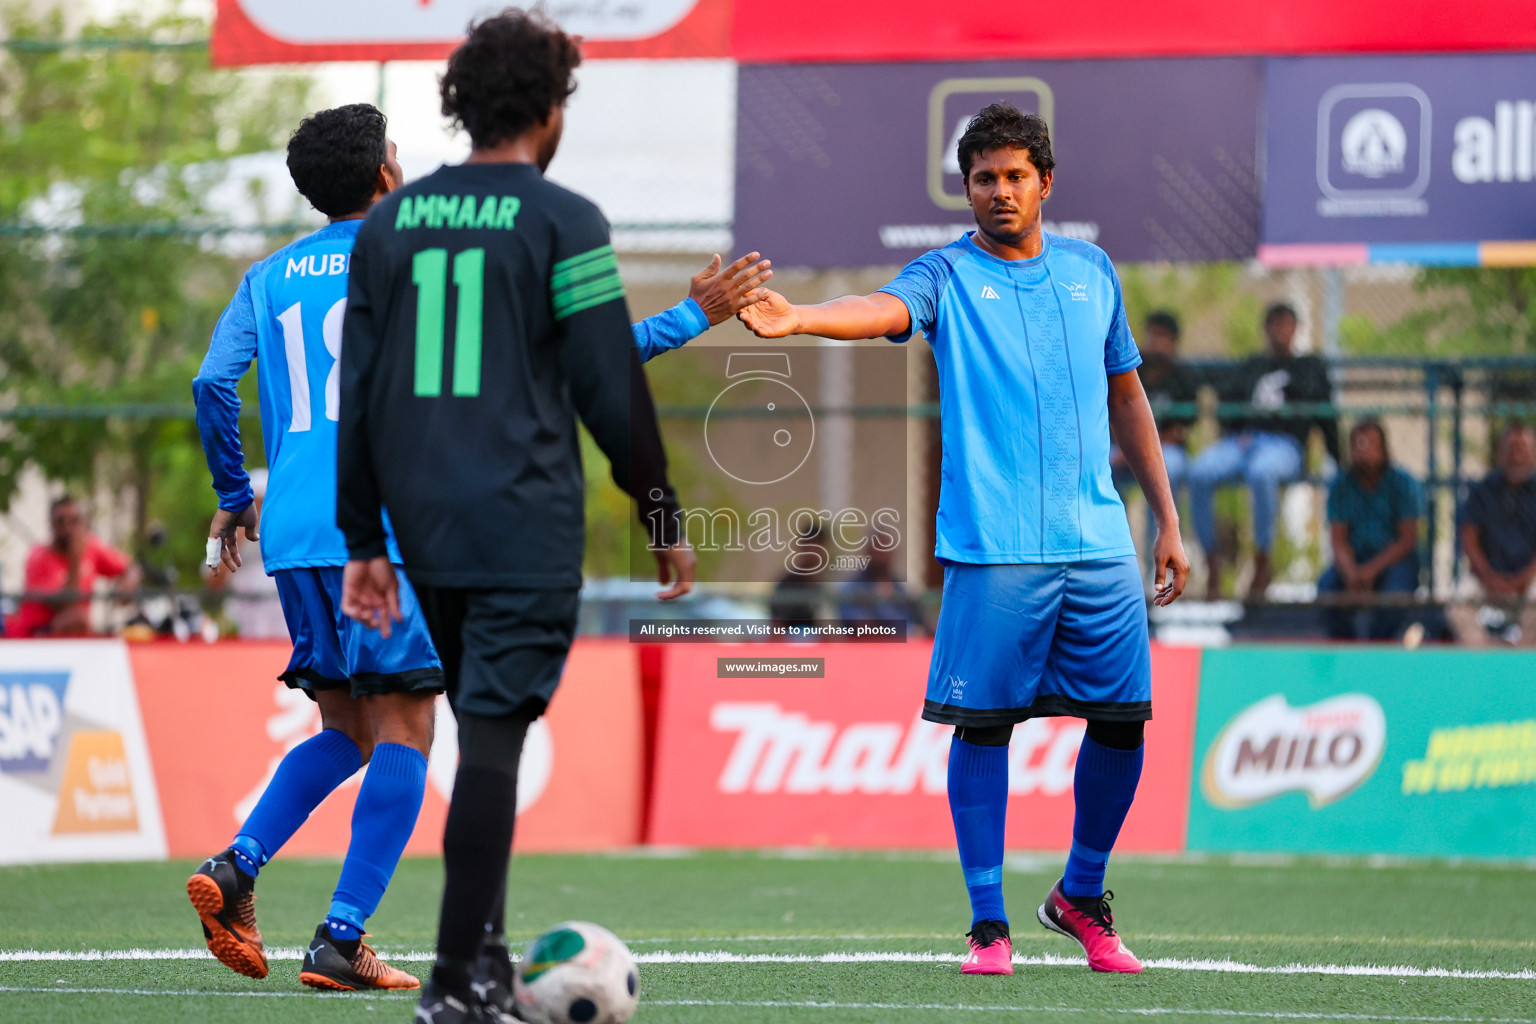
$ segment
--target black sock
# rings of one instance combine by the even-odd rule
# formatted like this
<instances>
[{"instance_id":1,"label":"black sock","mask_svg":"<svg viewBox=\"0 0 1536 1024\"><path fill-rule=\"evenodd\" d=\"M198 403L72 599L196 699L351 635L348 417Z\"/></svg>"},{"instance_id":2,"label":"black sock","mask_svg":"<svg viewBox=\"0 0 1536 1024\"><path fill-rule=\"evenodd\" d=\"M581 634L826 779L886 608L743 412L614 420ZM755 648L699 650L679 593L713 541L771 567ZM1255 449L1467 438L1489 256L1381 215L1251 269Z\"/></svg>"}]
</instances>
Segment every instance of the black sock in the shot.
<instances>
[{"instance_id":1,"label":"black sock","mask_svg":"<svg viewBox=\"0 0 1536 1024\"><path fill-rule=\"evenodd\" d=\"M515 817L515 776L493 768L461 763L458 769L444 835L445 882L437 948L439 963L472 964L477 956L507 874Z\"/></svg>"},{"instance_id":2,"label":"black sock","mask_svg":"<svg viewBox=\"0 0 1536 1024\"><path fill-rule=\"evenodd\" d=\"M325 932L326 936L334 947L345 957L350 961L355 958L361 943L361 938L346 940L339 939L332 933L327 925L322 923L321 927Z\"/></svg>"}]
</instances>

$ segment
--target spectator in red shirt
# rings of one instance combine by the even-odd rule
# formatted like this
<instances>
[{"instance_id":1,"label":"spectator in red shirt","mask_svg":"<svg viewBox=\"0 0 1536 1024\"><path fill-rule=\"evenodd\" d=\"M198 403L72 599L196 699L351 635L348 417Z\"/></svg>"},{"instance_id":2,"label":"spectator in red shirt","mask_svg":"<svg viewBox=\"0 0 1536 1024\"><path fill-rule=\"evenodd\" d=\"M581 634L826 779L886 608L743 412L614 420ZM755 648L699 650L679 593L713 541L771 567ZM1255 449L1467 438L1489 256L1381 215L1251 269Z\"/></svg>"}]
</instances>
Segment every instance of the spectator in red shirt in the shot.
<instances>
[{"instance_id":1,"label":"spectator in red shirt","mask_svg":"<svg viewBox=\"0 0 1536 1024\"><path fill-rule=\"evenodd\" d=\"M140 571L128 556L97 538L88 528L84 510L73 498L66 496L55 500L50 508L51 543L34 547L26 562L25 589L29 594L58 594L58 599L26 599L6 625L7 637L23 637L84 635L90 632L90 599L97 577L117 579L119 591L137 588Z\"/></svg>"}]
</instances>

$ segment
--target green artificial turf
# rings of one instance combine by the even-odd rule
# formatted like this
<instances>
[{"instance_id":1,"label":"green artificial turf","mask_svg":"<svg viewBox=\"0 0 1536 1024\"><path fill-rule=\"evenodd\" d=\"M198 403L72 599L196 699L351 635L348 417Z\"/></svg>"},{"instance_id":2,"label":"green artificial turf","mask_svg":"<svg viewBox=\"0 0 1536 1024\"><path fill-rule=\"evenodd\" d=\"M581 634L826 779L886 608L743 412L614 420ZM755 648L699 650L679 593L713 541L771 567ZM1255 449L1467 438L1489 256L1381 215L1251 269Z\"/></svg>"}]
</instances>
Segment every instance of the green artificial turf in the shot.
<instances>
[{"instance_id":1,"label":"green artificial turf","mask_svg":"<svg viewBox=\"0 0 1536 1024\"><path fill-rule=\"evenodd\" d=\"M1181 1020L1383 1020L1451 1024L1473 1021L1536 1022L1536 978L1391 977L1319 974L1327 965L1381 965L1508 973L1536 970L1536 871L1527 866L1233 858L1123 859L1111 867L1117 920L1127 944L1145 959L1232 961L1264 967L1302 965L1300 972L1283 974L1156 968L1136 977L1095 975L1082 966L1022 964L1011 978L963 978L956 962L644 963L642 1023L1032 1021L1092 1023L1150 1016ZM636 954L707 953L786 955L936 953L958 958L970 917L955 860L923 855L700 854L517 858L509 930L521 940L567 917L597 921L619 932ZM0 1022L346 1022L410 1020L410 996L321 996L298 986L296 960L274 960L271 977L259 983L234 975L210 960L0 961ZM201 949L201 932L181 887L192 863L0 868L0 950ZM269 949L307 942L335 884L336 863L279 860L262 871L257 912ZM383 955L428 952L435 930L441 867L433 860L406 860L370 928ZM1004 877L1017 954L1073 956L1077 947L1035 924L1034 909L1061 869L1059 857L1014 856ZM405 970L425 970L425 961L398 959Z\"/></svg>"}]
</instances>

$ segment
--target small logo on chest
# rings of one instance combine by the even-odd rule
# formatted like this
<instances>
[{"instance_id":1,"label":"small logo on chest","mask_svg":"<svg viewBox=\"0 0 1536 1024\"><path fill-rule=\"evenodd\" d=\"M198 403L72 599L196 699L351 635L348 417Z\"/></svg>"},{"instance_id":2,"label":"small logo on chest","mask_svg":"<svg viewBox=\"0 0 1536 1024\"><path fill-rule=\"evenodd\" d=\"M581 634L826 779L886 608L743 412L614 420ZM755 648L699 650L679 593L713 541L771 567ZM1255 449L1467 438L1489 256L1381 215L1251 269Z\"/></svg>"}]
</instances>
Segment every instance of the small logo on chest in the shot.
<instances>
[{"instance_id":1,"label":"small logo on chest","mask_svg":"<svg viewBox=\"0 0 1536 1024\"><path fill-rule=\"evenodd\" d=\"M980 294L980 298L985 299L1000 299L1000 295L989 285L985 285Z\"/></svg>"},{"instance_id":2,"label":"small logo on chest","mask_svg":"<svg viewBox=\"0 0 1536 1024\"><path fill-rule=\"evenodd\" d=\"M1088 301L1088 297L1086 284L1080 283L1075 283L1059 282L1069 293L1072 301Z\"/></svg>"}]
</instances>

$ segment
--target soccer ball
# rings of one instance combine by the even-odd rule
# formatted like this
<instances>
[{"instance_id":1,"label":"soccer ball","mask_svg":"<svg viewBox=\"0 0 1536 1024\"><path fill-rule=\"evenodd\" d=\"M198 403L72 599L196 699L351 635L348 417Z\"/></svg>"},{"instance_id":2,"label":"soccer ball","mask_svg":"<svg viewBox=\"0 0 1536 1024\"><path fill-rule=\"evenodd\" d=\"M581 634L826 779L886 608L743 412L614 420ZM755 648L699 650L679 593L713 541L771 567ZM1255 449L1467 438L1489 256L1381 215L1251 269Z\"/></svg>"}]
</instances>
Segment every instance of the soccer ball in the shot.
<instances>
[{"instance_id":1,"label":"soccer ball","mask_svg":"<svg viewBox=\"0 0 1536 1024\"><path fill-rule=\"evenodd\" d=\"M564 922L541 935L528 946L515 970L514 989L517 1011L529 1024L620 1024L630 1020L638 1007L639 975L631 953L619 938L601 926L586 922Z\"/></svg>"}]
</instances>

